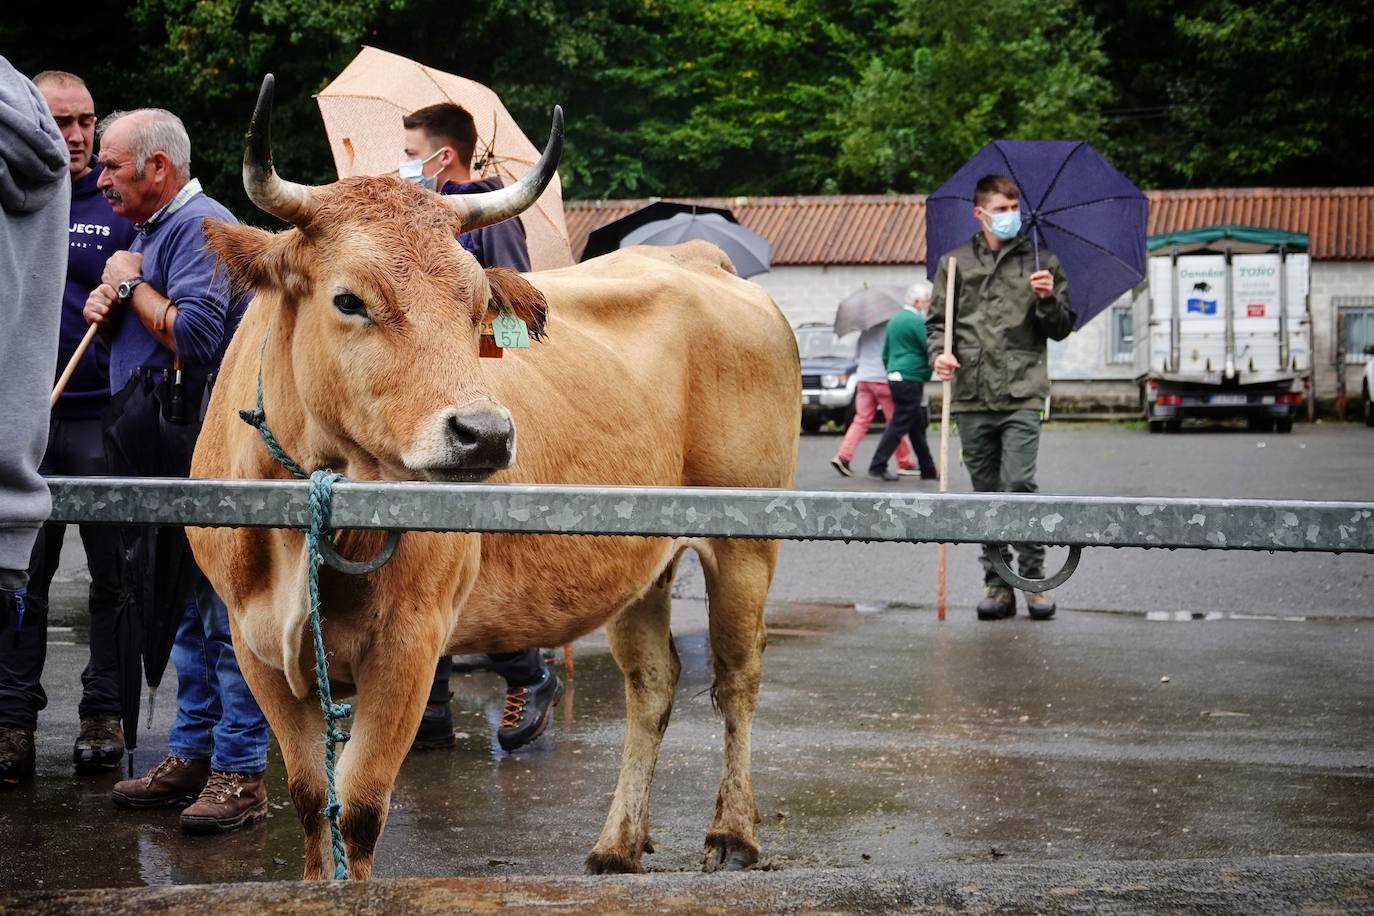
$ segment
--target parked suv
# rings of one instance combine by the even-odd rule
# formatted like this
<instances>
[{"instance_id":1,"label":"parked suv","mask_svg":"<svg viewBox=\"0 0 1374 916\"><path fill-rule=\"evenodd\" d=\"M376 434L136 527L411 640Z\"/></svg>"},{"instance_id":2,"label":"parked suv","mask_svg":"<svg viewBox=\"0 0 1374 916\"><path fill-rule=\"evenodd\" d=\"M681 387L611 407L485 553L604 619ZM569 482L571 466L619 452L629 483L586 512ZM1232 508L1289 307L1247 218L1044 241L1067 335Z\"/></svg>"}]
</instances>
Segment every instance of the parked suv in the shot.
<instances>
[{"instance_id":1,"label":"parked suv","mask_svg":"<svg viewBox=\"0 0 1374 916\"><path fill-rule=\"evenodd\" d=\"M802 381L802 429L807 432L816 433L826 421L834 421L842 427L847 426L854 414L858 362L857 355L858 335L852 334L842 338L835 338L833 323L806 323L795 327L800 357Z\"/></svg>"}]
</instances>

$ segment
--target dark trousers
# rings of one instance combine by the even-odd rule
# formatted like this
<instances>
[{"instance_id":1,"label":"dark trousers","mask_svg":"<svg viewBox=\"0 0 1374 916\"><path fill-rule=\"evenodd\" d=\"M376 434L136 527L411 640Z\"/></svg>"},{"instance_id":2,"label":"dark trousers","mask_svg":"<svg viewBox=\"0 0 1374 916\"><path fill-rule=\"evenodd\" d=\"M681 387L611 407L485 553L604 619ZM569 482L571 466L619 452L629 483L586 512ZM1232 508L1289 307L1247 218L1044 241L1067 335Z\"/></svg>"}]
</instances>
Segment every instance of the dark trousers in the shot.
<instances>
[{"instance_id":1,"label":"dark trousers","mask_svg":"<svg viewBox=\"0 0 1374 916\"><path fill-rule=\"evenodd\" d=\"M547 667L539 647L511 653L492 653L487 655L492 669L506 680L508 688L530 686L542 680ZM447 704L451 698L450 681L452 670L452 658L448 655L443 655L439 658L428 704Z\"/></svg>"},{"instance_id":2,"label":"dark trousers","mask_svg":"<svg viewBox=\"0 0 1374 916\"><path fill-rule=\"evenodd\" d=\"M924 433L927 425L926 411L922 406L924 383L908 381L889 381L888 385L894 401L894 415L888 422L870 463L870 472L875 474L883 471L904 435L909 435L918 463L921 475L930 478L937 477L937 470Z\"/></svg>"},{"instance_id":3,"label":"dark trousers","mask_svg":"<svg viewBox=\"0 0 1374 916\"><path fill-rule=\"evenodd\" d=\"M1038 489L1035 479L1041 423L1038 410L1021 410L1005 412L971 412L957 414L963 459L976 492L1035 493ZM1046 550L1044 545L1017 543L1016 548L1020 575L1029 578L1043 578ZM983 565L986 586L1006 586L991 564L996 545L984 544L980 561ZM1000 549L1004 560L1012 569L1012 550L1004 543Z\"/></svg>"},{"instance_id":4,"label":"dark trousers","mask_svg":"<svg viewBox=\"0 0 1374 916\"><path fill-rule=\"evenodd\" d=\"M50 587L59 565L66 525L49 523L41 529L32 552L22 628L12 607L6 607L5 619L0 622L0 726L35 730L38 713L48 701L40 682L45 662ZM120 581L119 528L82 524L79 529L91 578L89 597L90 631L90 658L82 674L83 693L78 710L80 718L119 718L120 708L116 646L116 623ZM101 419L51 419L48 447L39 470L46 475L99 476L107 474Z\"/></svg>"}]
</instances>

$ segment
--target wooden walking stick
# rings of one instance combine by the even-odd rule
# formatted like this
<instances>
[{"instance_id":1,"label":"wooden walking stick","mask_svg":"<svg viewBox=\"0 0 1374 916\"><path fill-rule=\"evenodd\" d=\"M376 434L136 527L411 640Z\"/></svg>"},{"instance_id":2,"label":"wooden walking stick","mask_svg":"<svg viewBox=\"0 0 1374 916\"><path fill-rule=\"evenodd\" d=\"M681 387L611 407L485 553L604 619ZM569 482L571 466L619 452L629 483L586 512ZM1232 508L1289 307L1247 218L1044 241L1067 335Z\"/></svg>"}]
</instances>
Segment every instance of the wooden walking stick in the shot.
<instances>
[{"instance_id":1,"label":"wooden walking stick","mask_svg":"<svg viewBox=\"0 0 1374 916\"><path fill-rule=\"evenodd\" d=\"M948 493L948 465L949 431L951 420L952 379L945 379L942 383L942 402L939 471L939 493ZM952 356L954 332L953 324L954 316L956 258L951 255L947 261L947 284L944 308L944 339L943 356ZM944 621L946 609L946 577L947 545L943 542L938 545L937 576L937 604L938 620Z\"/></svg>"},{"instance_id":2,"label":"wooden walking stick","mask_svg":"<svg viewBox=\"0 0 1374 916\"><path fill-rule=\"evenodd\" d=\"M88 328L86 333L73 354L63 372L57 381L51 395L50 402L50 410L54 407L77 366L94 337L99 326L93 323Z\"/></svg>"}]
</instances>

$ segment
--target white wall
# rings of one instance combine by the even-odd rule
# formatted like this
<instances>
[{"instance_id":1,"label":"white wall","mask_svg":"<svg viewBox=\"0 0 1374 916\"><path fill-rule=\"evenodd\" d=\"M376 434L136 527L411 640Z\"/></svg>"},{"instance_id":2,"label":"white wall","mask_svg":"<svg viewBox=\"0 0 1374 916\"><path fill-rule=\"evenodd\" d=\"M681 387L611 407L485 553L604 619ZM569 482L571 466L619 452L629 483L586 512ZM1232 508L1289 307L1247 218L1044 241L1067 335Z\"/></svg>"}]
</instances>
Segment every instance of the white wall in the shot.
<instances>
[{"instance_id":1,"label":"white wall","mask_svg":"<svg viewBox=\"0 0 1374 916\"><path fill-rule=\"evenodd\" d=\"M1347 262L1319 261L1312 266L1310 298L1313 325L1315 385L1317 398L1324 400L1335 398L1337 383L1336 368L1333 363L1336 329L1336 317L1332 302L1333 297L1374 297L1374 262ZM1346 382L1348 398L1359 398L1362 365L1346 365Z\"/></svg>"},{"instance_id":2,"label":"white wall","mask_svg":"<svg viewBox=\"0 0 1374 916\"><path fill-rule=\"evenodd\" d=\"M767 289L792 325L808 322L833 322L838 302L868 283L890 283L907 285L926 276L924 265L897 266L839 266L822 266L779 267L749 279Z\"/></svg>"}]
</instances>

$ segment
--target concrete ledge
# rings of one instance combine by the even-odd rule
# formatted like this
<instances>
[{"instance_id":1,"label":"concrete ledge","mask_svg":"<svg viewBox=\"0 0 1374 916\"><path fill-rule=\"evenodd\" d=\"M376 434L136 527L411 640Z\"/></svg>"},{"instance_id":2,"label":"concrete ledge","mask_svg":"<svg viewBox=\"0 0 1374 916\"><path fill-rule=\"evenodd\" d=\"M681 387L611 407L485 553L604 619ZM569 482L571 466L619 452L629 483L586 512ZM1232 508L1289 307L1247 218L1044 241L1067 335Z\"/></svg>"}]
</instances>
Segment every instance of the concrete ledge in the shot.
<instances>
[{"instance_id":1,"label":"concrete ledge","mask_svg":"<svg viewBox=\"0 0 1374 916\"><path fill-rule=\"evenodd\" d=\"M743 913L945 911L980 913L1241 913L1296 912L1353 913L1374 910L1374 854L1206 860L1075 862L1023 865L945 863L916 870L792 870L724 875L668 874L610 877L379 880L365 883L283 882L78 891L0 892L0 911L13 914L99 913L138 916L169 912L213 912L218 916L269 912L316 913L519 911L621 913Z\"/></svg>"}]
</instances>

